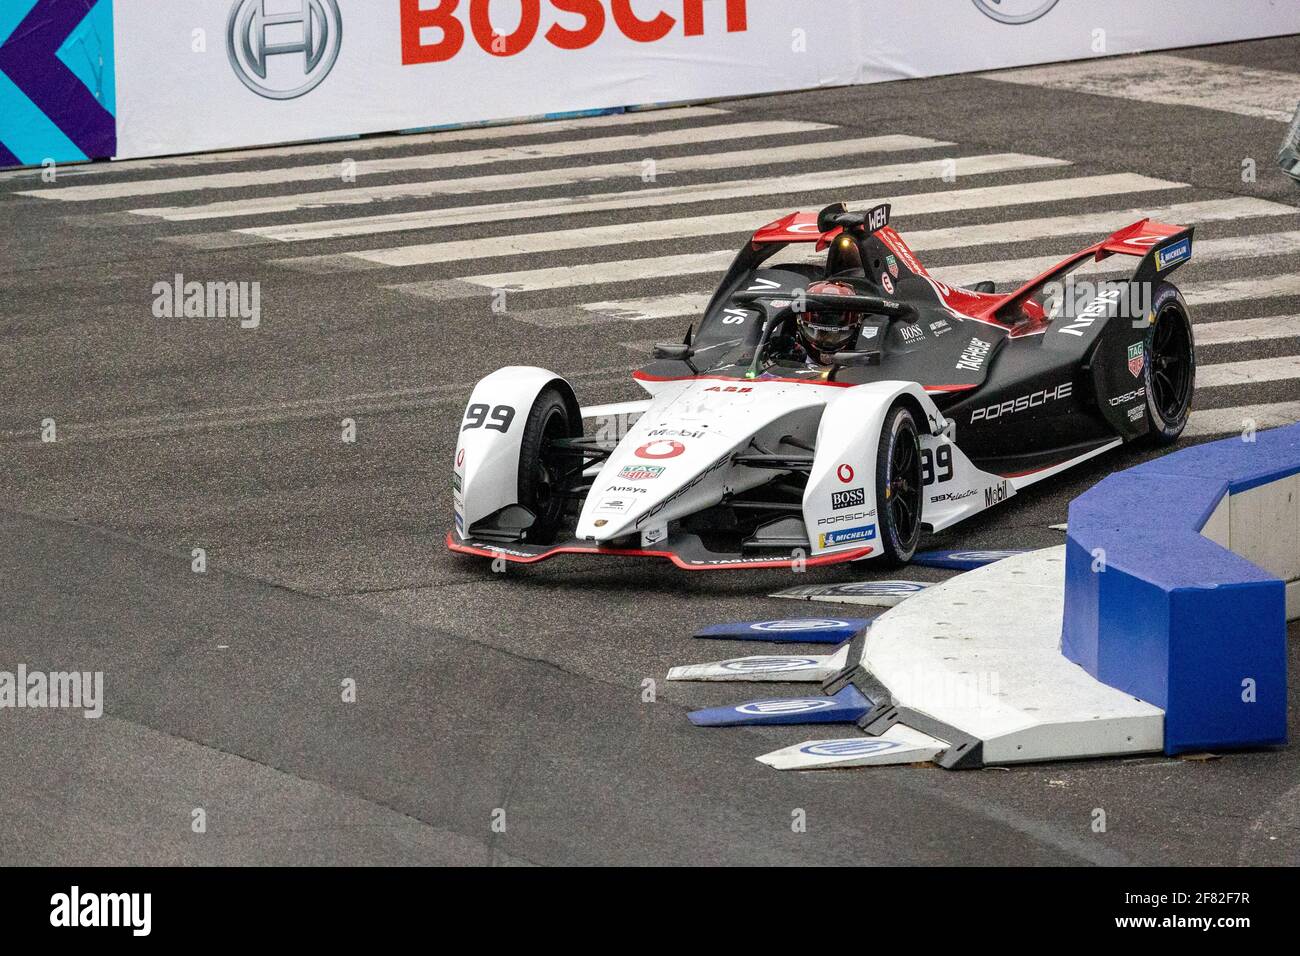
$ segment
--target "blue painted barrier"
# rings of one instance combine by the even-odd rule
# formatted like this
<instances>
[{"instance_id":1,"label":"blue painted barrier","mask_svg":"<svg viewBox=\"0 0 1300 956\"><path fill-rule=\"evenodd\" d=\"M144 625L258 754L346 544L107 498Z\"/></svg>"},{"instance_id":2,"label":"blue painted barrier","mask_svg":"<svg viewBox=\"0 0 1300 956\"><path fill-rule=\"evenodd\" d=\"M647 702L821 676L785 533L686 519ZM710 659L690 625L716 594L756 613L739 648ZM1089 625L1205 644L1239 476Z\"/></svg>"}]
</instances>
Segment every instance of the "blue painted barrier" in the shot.
<instances>
[{"instance_id":1,"label":"blue painted barrier","mask_svg":"<svg viewBox=\"0 0 1300 956\"><path fill-rule=\"evenodd\" d=\"M1189 448L1108 477L1070 504L1062 652L1098 679L1165 710L1165 753L1281 744L1286 742L1286 594L1284 581L1200 533L1226 495L1238 495L1300 474L1300 429L1300 425L1258 433L1249 443L1238 437ZM1296 535L1295 530L1279 526L1277 535Z\"/></svg>"},{"instance_id":2,"label":"blue painted barrier","mask_svg":"<svg viewBox=\"0 0 1300 956\"><path fill-rule=\"evenodd\" d=\"M116 147L115 88L112 0L6 0L0 4L0 167L78 161L113 156Z\"/></svg>"}]
</instances>

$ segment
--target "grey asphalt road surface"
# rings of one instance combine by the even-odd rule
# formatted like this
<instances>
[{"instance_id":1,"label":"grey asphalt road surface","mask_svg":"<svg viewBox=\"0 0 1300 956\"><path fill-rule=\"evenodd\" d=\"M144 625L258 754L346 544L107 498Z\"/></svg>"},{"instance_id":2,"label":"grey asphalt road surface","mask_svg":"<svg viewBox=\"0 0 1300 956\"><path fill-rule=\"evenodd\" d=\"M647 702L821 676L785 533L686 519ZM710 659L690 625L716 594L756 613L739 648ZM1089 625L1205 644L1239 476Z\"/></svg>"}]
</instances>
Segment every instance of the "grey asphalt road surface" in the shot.
<instances>
[{"instance_id":1,"label":"grey asphalt road surface","mask_svg":"<svg viewBox=\"0 0 1300 956\"><path fill-rule=\"evenodd\" d=\"M817 734L812 728L694 729L686 711L793 688L668 684L669 666L729 656L741 646L690 640L700 624L831 610L765 596L790 585L883 576L866 565L804 572L688 573L656 561L561 558L504 573L446 552L452 452L463 403L477 378L504 364L540 364L570 377L586 405L640 397L629 376L656 340L679 340L690 319L688 297L709 291L722 269L691 271L659 260L733 250L774 211L901 197L893 221L905 236L935 231L921 257L937 275L977 266L1013 286L1021 260L1068 253L1153 209L1197 222L1198 257L1179 274L1197 321L1201 378L1188 443L1300 418L1300 189L1272 167L1286 125L1270 114L1249 71L1270 69L1295 81L1279 98L1300 99L1298 37L1163 53L1152 71L1210 70L1230 94L1174 82L1175 102L1146 102L1122 87L1084 88L1085 65L1044 77L962 76L763 97L575 123L67 168L51 184L32 172L0 174L0 666L105 672L104 714L0 711L0 863L675 864L1293 864L1300 860L1300 754L1294 748L1205 758L1075 762L960 773L925 767L781 775L752 758ZM1069 500L1105 475L1154 453L1123 450L1017 496L1011 504L930 541L937 548L1034 547L1058 544ZM156 317L155 298L175 280L260 283L260 321ZM501 146L523 151L508 160L470 154ZM745 225L700 225L700 218L737 214ZM1093 809L1106 810L1107 832L1093 832ZM946 573L912 568L906 576L937 581ZM355 421L356 442L342 442L343 419ZM843 146L882 135L915 140ZM955 157L956 180L935 173Z\"/></svg>"}]
</instances>

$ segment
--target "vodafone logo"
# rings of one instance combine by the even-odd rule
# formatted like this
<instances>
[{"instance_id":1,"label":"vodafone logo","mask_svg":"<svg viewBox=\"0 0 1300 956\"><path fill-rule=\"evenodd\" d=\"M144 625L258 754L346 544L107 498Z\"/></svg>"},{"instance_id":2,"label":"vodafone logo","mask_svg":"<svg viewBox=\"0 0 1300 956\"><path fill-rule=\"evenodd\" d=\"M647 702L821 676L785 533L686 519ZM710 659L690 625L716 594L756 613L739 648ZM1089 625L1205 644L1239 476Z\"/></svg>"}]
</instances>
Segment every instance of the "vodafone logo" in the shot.
<instances>
[{"instance_id":1,"label":"vodafone logo","mask_svg":"<svg viewBox=\"0 0 1300 956\"><path fill-rule=\"evenodd\" d=\"M855 475L854 469L849 464L845 463L838 466L837 471L837 476L840 481L847 484L853 480Z\"/></svg>"},{"instance_id":2,"label":"vodafone logo","mask_svg":"<svg viewBox=\"0 0 1300 956\"><path fill-rule=\"evenodd\" d=\"M457 467L461 467L464 465L465 457L465 451L463 448L458 451L456 458L456 463Z\"/></svg>"},{"instance_id":3,"label":"vodafone logo","mask_svg":"<svg viewBox=\"0 0 1300 956\"><path fill-rule=\"evenodd\" d=\"M685 450L685 445L677 440L660 440L648 442L636 449L635 453L638 458L657 460L673 458L682 454Z\"/></svg>"},{"instance_id":4,"label":"vodafone logo","mask_svg":"<svg viewBox=\"0 0 1300 956\"><path fill-rule=\"evenodd\" d=\"M579 50L592 46L612 30L637 43L655 43L678 31L684 37L704 37L706 0L634 0L614 0L497 0L427 0L399 0L402 65L446 62L457 56L467 44L466 27L481 50L495 57L519 55L537 41L565 50ZM725 0L725 28L728 33L747 32L747 0ZM714 11L721 4L708 0L710 32L718 32Z\"/></svg>"}]
</instances>

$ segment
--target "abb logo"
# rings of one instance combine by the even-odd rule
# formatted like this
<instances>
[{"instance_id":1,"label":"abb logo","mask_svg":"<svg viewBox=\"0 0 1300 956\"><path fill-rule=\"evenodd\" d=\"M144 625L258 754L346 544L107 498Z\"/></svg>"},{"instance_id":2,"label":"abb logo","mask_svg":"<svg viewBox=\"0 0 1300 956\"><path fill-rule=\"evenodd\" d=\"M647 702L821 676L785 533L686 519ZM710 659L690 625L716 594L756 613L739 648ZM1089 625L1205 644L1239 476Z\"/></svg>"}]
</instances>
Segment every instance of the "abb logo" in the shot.
<instances>
[{"instance_id":1,"label":"abb logo","mask_svg":"<svg viewBox=\"0 0 1300 956\"><path fill-rule=\"evenodd\" d=\"M526 49L534 41L540 28L542 0L516 0L522 11L518 27L508 35L499 34L491 23L491 0L433 0L433 6L421 7L431 0L400 0L402 61L404 65L448 61L457 55L465 44L465 26L458 14L462 5L468 6L468 24L476 42L486 52L496 56L512 56ZM665 38L680 21L663 9L646 19L633 10L632 0L545 0L553 8L552 21L543 36L558 49L577 50L593 45L605 32L608 14L619 31L635 42L651 43ZM704 0L658 0L662 3L680 3L683 36L704 35ZM747 0L725 0L727 33L747 31ZM554 11L581 17L581 25L561 25ZM643 9L656 0L637 0Z\"/></svg>"}]
</instances>

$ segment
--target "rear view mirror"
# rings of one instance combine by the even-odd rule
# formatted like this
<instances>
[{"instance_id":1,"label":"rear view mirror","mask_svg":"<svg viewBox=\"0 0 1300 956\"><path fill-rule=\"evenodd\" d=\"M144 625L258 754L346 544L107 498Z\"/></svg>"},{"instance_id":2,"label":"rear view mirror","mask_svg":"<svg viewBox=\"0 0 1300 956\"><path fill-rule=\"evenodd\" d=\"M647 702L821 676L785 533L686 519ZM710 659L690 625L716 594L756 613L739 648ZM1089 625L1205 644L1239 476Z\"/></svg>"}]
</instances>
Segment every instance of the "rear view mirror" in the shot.
<instances>
[{"instance_id":1,"label":"rear view mirror","mask_svg":"<svg viewBox=\"0 0 1300 956\"><path fill-rule=\"evenodd\" d=\"M847 212L847 207L842 201L828 206L820 211L817 224L819 232L824 234L838 227L837 217Z\"/></svg>"},{"instance_id":2,"label":"rear view mirror","mask_svg":"<svg viewBox=\"0 0 1300 956\"><path fill-rule=\"evenodd\" d=\"M659 343L654 345L653 354L656 359L661 359L685 361L692 357L694 350L691 345L681 344L669 344Z\"/></svg>"},{"instance_id":3,"label":"rear view mirror","mask_svg":"<svg viewBox=\"0 0 1300 956\"><path fill-rule=\"evenodd\" d=\"M854 350L837 352L831 356L832 365L848 367L856 367L879 366L881 359L881 352L877 350Z\"/></svg>"}]
</instances>

